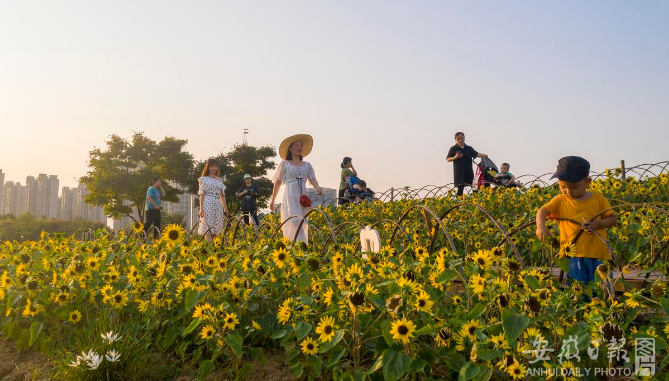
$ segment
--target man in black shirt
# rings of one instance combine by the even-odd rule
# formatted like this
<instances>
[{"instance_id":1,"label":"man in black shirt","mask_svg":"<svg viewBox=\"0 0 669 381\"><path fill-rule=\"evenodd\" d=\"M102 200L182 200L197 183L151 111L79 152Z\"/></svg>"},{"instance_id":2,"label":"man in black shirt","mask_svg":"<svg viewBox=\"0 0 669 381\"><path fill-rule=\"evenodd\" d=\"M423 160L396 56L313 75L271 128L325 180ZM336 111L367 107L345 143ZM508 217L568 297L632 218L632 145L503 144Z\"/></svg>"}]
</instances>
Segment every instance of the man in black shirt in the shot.
<instances>
[{"instance_id":1,"label":"man in black shirt","mask_svg":"<svg viewBox=\"0 0 669 381\"><path fill-rule=\"evenodd\" d=\"M257 213L257 199L259 195L258 188L253 182L251 176L248 174L244 174L244 183L237 193L237 196L242 198L241 201L241 209L244 215L244 220L245 224L249 224L249 215L252 216L256 226L260 225L259 224Z\"/></svg>"},{"instance_id":2,"label":"man in black shirt","mask_svg":"<svg viewBox=\"0 0 669 381\"><path fill-rule=\"evenodd\" d=\"M456 145L451 147L447 155L447 161L454 163L454 184L457 188L457 196L461 196L465 186L471 186L473 181L474 175L472 167L472 160L476 157L489 157L486 154L477 152L474 148L465 144L465 135L461 132L457 132L455 135L455 139Z\"/></svg>"}]
</instances>

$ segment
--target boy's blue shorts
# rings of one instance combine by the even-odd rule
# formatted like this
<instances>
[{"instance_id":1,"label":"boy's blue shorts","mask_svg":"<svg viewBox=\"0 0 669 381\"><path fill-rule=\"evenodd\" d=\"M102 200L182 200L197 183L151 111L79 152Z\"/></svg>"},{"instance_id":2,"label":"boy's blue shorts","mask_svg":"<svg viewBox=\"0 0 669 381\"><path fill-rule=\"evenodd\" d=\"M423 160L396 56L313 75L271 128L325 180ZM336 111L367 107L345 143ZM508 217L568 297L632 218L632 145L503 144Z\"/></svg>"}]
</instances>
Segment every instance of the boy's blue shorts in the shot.
<instances>
[{"instance_id":1,"label":"boy's blue shorts","mask_svg":"<svg viewBox=\"0 0 669 381\"><path fill-rule=\"evenodd\" d=\"M595 273L598 266L603 263L601 260L595 258L569 257L569 263L570 265L569 270L568 277L581 282L585 285L590 282L595 282Z\"/></svg>"}]
</instances>

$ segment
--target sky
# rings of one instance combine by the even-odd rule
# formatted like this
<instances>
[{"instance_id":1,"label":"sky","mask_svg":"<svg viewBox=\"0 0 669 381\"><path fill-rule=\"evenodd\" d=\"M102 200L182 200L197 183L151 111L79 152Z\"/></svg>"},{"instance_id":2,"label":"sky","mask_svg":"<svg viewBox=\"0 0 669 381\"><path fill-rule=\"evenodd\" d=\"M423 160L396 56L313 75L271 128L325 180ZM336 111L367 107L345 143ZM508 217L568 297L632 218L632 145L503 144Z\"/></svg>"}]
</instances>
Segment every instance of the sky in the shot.
<instances>
[{"instance_id":1,"label":"sky","mask_svg":"<svg viewBox=\"0 0 669 381\"><path fill-rule=\"evenodd\" d=\"M283 138L299 132L314 136L314 150L308 157L322 187L338 187L341 158L350 155L359 174L376 192L394 187L452 183L452 165L444 159L456 131L465 131L468 143L498 164L509 162L514 175L552 172L561 156L580 155L588 159L595 170L617 167L623 158L628 165L669 161L669 2L665 1L317 1L83 1L3 1L0 6L0 166L9 181L25 182L26 175L58 174L61 186L73 186L86 171L89 150L103 146L111 134L129 137L138 130L158 141L169 135L188 140L187 149L198 161L225 151L243 140L242 129L249 128L249 144L278 146Z\"/></svg>"}]
</instances>

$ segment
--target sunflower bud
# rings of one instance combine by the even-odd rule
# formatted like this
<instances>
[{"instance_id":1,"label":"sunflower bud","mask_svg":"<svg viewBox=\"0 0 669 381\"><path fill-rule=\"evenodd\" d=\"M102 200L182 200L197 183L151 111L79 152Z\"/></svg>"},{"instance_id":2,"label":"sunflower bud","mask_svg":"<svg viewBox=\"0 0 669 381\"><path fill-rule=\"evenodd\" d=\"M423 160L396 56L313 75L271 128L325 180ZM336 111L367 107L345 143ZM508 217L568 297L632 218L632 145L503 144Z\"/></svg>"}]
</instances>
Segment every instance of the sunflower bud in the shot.
<instances>
[{"instance_id":1,"label":"sunflower bud","mask_svg":"<svg viewBox=\"0 0 669 381\"><path fill-rule=\"evenodd\" d=\"M355 292L350 294L350 300L353 305L358 306L364 303L365 298L364 297L364 293L360 292Z\"/></svg>"},{"instance_id":2,"label":"sunflower bud","mask_svg":"<svg viewBox=\"0 0 669 381\"><path fill-rule=\"evenodd\" d=\"M313 258L309 258L307 262L308 265L311 271L316 271L319 269L320 265L319 261L317 259Z\"/></svg>"}]
</instances>

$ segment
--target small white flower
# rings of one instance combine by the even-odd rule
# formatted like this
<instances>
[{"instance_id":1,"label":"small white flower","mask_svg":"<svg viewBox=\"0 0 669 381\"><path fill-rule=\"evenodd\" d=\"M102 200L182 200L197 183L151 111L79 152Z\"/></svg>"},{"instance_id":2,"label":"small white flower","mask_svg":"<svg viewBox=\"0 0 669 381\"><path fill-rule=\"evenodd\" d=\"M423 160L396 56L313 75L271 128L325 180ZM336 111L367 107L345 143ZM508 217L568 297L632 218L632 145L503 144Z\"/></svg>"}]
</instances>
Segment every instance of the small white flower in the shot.
<instances>
[{"instance_id":1,"label":"small white flower","mask_svg":"<svg viewBox=\"0 0 669 381\"><path fill-rule=\"evenodd\" d=\"M76 361L72 361L69 365L69 366L74 367L78 367L80 364L80 357L78 356Z\"/></svg>"},{"instance_id":2,"label":"small white flower","mask_svg":"<svg viewBox=\"0 0 669 381\"><path fill-rule=\"evenodd\" d=\"M119 360L120 358L120 354L115 351L117 350L113 349L110 351L108 351L107 355L104 357L110 362L115 362Z\"/></svg>"},{"instance_id":3,"label":"small white flower","mask_svg":"<svg viewBox=\"0 0 669 381\"><path fill-rule=\"evenodd\" d=\"M110 343L112 343L119 339L119 334L114 334L114 332L113 331L109 331L109 332L105 334L101 334L101 336L102 338Z\"/></svg>"},{"instance_id":4,"label":"small white flower","mask_svg":"<svg viewBox=\"0 0 669 381\"><path fill-rule=\"evenodd\" d=\"M94 370L97 369L104 359L104 357L95 353L92 354L94 355L90 357L87 364L90 370Z\"/></svg>"}]
</instances>

